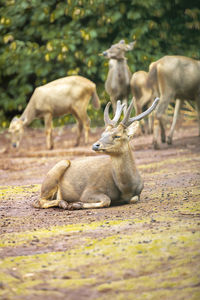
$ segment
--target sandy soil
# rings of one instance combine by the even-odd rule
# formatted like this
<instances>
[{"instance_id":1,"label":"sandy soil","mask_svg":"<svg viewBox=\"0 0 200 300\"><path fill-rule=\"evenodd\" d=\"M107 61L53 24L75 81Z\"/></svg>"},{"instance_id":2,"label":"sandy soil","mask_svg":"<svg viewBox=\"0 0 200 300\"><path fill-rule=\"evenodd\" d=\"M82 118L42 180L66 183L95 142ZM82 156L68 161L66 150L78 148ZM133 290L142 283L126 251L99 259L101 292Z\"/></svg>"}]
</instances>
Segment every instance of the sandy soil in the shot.
<instances>
[{"instance_id":1,"label":"sandy soil","mask_svg":"<svg viewBox=\"0 0 200 300\"><path fill-rule=\"evenodd\" d=\"M199 252L200 240L200 140L198 136L197 124L191 123L184 123L175 133L173 146L162 144L159 151L153 150L151 144L152 136L144 136L136 137L131 144L134 151L136 163L145 183L140 202L136 204L111 207L103 209L68 211L57 208L44 210L32 208L33 201L38 198L42 181L46 173L53 165L64 157L74 159L79 156L97 155L91 150L91 146L98 138L103 129L93 129L88 144L77 148L73 148L74 138L74 128L56 129L54 133L55 145L54 150L50 151L45 150L45 140L43 130L27 129L20 150L16 151L9 148L9 141L6 131L0 135L0 228L1 232L0 251L0 299L109 299L113 296L117 299L183 299L200 299L200 256Z\"/></svg>"}]
</instances>

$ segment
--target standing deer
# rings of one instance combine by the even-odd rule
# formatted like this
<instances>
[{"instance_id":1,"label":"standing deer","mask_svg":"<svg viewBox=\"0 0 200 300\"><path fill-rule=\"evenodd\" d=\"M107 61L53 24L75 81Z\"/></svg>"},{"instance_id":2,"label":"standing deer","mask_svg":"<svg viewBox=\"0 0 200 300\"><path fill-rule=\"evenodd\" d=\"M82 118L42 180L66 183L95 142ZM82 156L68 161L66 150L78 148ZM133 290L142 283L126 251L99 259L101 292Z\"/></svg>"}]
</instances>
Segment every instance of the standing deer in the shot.
<instances>
[{"instance_id":1,"label":"standing deer","mask_svg":"<svg viewBox=\"0 0 200 300\"><path fill-rule=\"evenodd\" d=\"M148 103L148 101L151 101L152 96L156 96L160 97L160 101L157 108L155 112L154 125L153 132L154 130L153 144L155 149L159 149L158 137L159 133L159 129L161 129L161 141L166 142L165 128L164 126L165 112L170 102L174 99L178 99L178 102L176 103L175 116L170 132L170 134L167 140L169 144L172 143L172 137L175 124L179 109L182 101L186 99L196 101L196 103L198 114L198 118L199 134L200 136L200 61L192 59L187 57L181 56L164 56L164 57L155 62L150 65L149 70L146 87L147 91L144 102Z\"/></svg>"},{"instance_id":2,"label":"standing deer","mask_svg":"<svg viewBox=\"0 0 200 300\"><path fill-rule=\"evenodd\" d=\"M67 160L63 160L57 163L48 173L42 184L40 199L33 203L35 208L46 208L58 206L64 209L98 208L103 207L107 207L111 204L129 203L138 201L143 188L143 182L136 167L132 151L130 147L129 142L138 128L138 121L155 109L159 99L157 98L149 109L138 116L130 118L130 116L133 104L131 103L124 116L123 120L117 125L123 109L125 106L118 101L114 118L111 120L109 116L109 111L110 101L107 105L104 112L104 119L106 127L99 141L93 144L92 150L109 156L89 157L71 161Z\"/></svg>"},{"instance_id":3,"label":"standing deer","mask_svg":"<svg viewBox=\"0 0 200 300\"><path fill-rule=\"evenodd\" d=\"M141 113L145 108L146 106L150 106L152 102L151 97L155 97L157 92L152 89L153 88L147 87L147 85L148 73L144 71L138 71L133 74L130 82L132 94L133 94L133 98L135 109L137 114ZM167 142L168 144L172 144L173 132L174 134L175 127L178 117L181 106L181 102L180 99L176 99L176 101L173 118L172 124L171 126L169 135L167 137ZM148 116L148 124L139 124L141 125L141 129L143 133L153 133L153 114L152 114ZM150 68L151 70L151 66L150 64Z\"/></svg>"},{"instance_id":4,"label":"standing deer","mask_svg":"<svg viewBox=\"0 0 200 300\"><path fill-rule=\"evenodd\" d=\"M127 60L125 56L125 52L128 51L132 50L135 44L135 42L128 44L125 43L123 39L121 41L113 45L107 50L102 53L102 55L109 59L109 69L108 74L105 85L105 88L110 97L111 103L112 103L113 111L117 110L116 109L116 103L118 99L123 99L123 103L127 104L128 98L130 91L130 85L131 73L127 64Z\"/></svg>"},{"instance_id":5,"label":"standing deer","mask_svg":"<svg viewBox=\"0 0 200 300\"><path fill-rule=\"evenodd\" d=\"M153 93L151 89L147 89L146 85L147 83L148 73L144 71L138 71L133 74L130 82L131 90L133 96L133 100L136 113L136 114L140 114L143 110L145 106L149 105L150 101L151 101L151 97ZM148 116L148 126L142 122L140 124L142 133L152 133L152 114Z\"/></svg>"},{"instance_id":6,"label":"standing deer","mask_svg":"<svg viewBox=\"0 0 200 300\"><path fill-rule=\"evenodd\" d=\"M52 124L52 118L58 116L71 113L74 116L78 123L78 133L76 142L76 146L79 146L81 135L84 128L85 136L85 144L88 140L88 134L90 126L90 120L87 114L87 109L91 96L93 106L96 110L100 107L99 100L96 90L96 85L91 81L81 76L70 76L61 78L44 85L36 88L28 104L20 118L15 118L10 122L9 131L11 134L11 139L13 147L18 147L20 143L25 127L31 124L34 119L43 117L45 125L46 141L47 149L53 149Z\"/></svg>"}]
</instances>

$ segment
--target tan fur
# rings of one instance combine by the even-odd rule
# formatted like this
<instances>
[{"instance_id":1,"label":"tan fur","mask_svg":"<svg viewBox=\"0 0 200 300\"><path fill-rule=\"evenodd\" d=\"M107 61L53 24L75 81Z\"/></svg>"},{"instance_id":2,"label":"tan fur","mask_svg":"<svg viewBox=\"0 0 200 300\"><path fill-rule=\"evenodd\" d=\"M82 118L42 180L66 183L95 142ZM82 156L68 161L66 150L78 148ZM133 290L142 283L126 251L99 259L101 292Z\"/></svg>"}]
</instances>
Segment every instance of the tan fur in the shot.
<instances>
[{"instance_id":1,"label":"tan fur","mask_svg":"<svg viewBox=\"0 0 200 300\"><path fill-rule=\"evenodd\" d=\"M118 126L107 126L98 142L93 145L93 149L98 152L107 155L83 158L70 161L62 161L55 165L48 173L42 185L40 199L35 202L34 206L38 208L45 208L57 206L67 209L94 208L107 207L112 204L135 203L140 197L141 192L143 188L143 182L136 167L133 154L131 149L129 143L138 128L138 123L137 121L126 128L121 122ZM54 194L56 188L58 191Z\"/></svg>"},{"instance_id":2,"label":"tan fur","mask_svg":"<svg viewBox=\"0 0 200 300\"><path fill-rule=\"evenodd\" d=\"M133 49L135 42L129 44L125 44L123 40L119 42L111 46L112 47L103 52L103 54L108 60L109 58L109 69L105 85L105 88L110 97L110 98L114 112L116 109L116 104L117 100L122 99L123 99L123 102L127 104L128 98L130 91L130 85L131 73L128 66L126 57L125 56L125 52Z\"/></svg>"},{"instance_id":3,"label":"tan fur","mask_svg":"<svg viewBox=\"0 0 200 300\"><path fill-rule=\"evenodd\" d=\"M36 88L27 106L22 115L19 119L14 118L11 122L9 129L12 135L12 142L14 146L19 146L23 131L24 126L28 126L35 118L43 118L45 123L46 142L48 150L53 148L52 127L52 118L58 116L71 113L73 114L78 123L78 133L76 143L76 145L79 145L82 132L84 129L85 135L85 144L88 140L88 134L90 126L90 121L87 115L87 108L90 100L92 97L92 103L95 109L99 109L99 99L96 90L96 85L91 81L81 76L71 76L67 77L61 78L44 85ZM20 129L20 134L18 134Z\"/></svg>"},{"instance_id":4,"label":"tan fur","mask_svg":"<svg viewBox=\"0 0 200 300\"><path fill-rule=\"evenodd\" d=\"M141 112L144 105L150 105L153 98L157 96L160 97L160 102L158 105L156 112L156 118L160 121L153 124L152 126L152 122L149 123L149 130L151 133L151 128L154 127L154 137L153 141L155 149L159 148L158 137L160 127L162 142L165 142L165 131L164 114L169 104L172 100L176 100L176 104L174 112L173 120L169 134L167 138L167 143L172 144L173 135L181 105L183 100L192 100L196 101L199 121L199 134L200 132L200 61L194 60L193 59L181 56L166 56L151 64L149 68L149 73L142 71L134 73L131 80L131 86L132 92L135 98L135 105L137 113Z\"/></svg>"}]
</instances>

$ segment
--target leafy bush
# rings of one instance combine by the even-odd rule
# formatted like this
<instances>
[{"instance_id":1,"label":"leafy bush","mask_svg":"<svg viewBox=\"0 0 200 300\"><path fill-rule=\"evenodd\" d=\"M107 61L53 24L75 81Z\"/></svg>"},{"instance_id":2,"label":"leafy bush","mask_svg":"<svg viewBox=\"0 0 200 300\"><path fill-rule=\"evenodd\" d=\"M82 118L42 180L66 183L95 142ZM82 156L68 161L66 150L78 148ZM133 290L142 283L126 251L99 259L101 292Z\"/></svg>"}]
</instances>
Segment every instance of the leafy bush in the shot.
<instances>
[{"instance_id":1,"label":"leafy bush","mask_svg":"<svg viewBox=\"0 0 200 300\"><path fill-rule=\"evenodd\" d=\"M98 54L123 38L128 42L136 39L137 43L135 48L132 52L127 54L129 66L132 72L143 69L147 70L150 63L167 54L183 55L199 59L200 41L199 37L200 23L200 11L197 0L190 2L183 0L168 1L152 0L71 0L65 1L48 0L44 1L36 0L4 0L0 8L0 96L0 126L6 127L11 118L16 114L21 114L35 88L60 77L77 74L87 77L97 84L97 90L103 105L109 100L104 90L104 84L108 69L107 61ZM96 113L90 106L89 111L91 119L99 121L102 117L102 111Z\"/></svg>"}]
</instances>

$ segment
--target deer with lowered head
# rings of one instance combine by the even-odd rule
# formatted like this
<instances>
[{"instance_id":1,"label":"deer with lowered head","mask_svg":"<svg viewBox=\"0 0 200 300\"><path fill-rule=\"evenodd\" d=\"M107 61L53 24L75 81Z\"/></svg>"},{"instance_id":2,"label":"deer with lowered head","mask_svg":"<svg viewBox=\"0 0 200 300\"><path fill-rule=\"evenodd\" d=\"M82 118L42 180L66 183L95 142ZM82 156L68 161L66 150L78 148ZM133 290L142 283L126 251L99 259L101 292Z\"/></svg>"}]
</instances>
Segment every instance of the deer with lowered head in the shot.
<instances>
[{"instance_id":1,"label":"deer with lowered head","mask_svg":"<svg viewBox=\"0 0 200 300\"><path fill-rule=\"evenodd\" d=\"M111 120L109 116L109 111L110 101L107 105L104 112L104 119L106 128L101 137L91 148L98 153L107 154L107 156L88 157L71 161L67 160L63 160L57 163L48 173L42 184L40 198L32 204L37 208L46 208L58 206L64 209L96 208L107 207L112 204L133 203L138 201L143 188L143 181L136 167L134 157L131 149L129 143L137 129L140 120L154 110L160 98L157 98L149 109L138 116L130 117L133 104L131 103L125 113L123 120L118 124L124 105L118 100L114 118Z\"/></svg>"},{"instance_id":2,"label":"deer with lowered head","mask_svg":"<svg viewBox=\"0 0 200 300\"><path fill-rule=\"evenodd\" d=\"M105 85L106 92L109 94L112 105L114 112L116 109L116 103L118 99L122 99L123 103L127 104L128 99L130 92L130 85L131 73L128 66L127 62L127 58L125 56L125 52L133 49L136 42L131 42L130 44L126 44L124 40L121 41L113 45L108 49L101 54L106 58L109 59L109 69Z\"/></svg>"},{"instance_id":3,"label":"deer with lowered head","mask_svg":"<svg viewBox=\"0 0 200 300\"><path fill-rule=\"evenodd\" d=\"M11 140L13 147L18 147L24 132L24 128L30 125L35 118L43 118L45 123L46 143L47 149L53 149L52 122L53 117L61 116L70 113L74 116L78 123L78 133L75 146L79 146L81 135L84 129L85 144L88 142L88 134L90 126L90 120L87 114L87 108L90 100L92 97L92 104L95 109L99 109L100 105L98 96L96 92L96 85L91 81L81 76L70 76L61 78L44 85L36 88L29 102L20 118L15 117L11 122L9 127L9 131L11 134Z\"/></svg>"}]
</instances>

